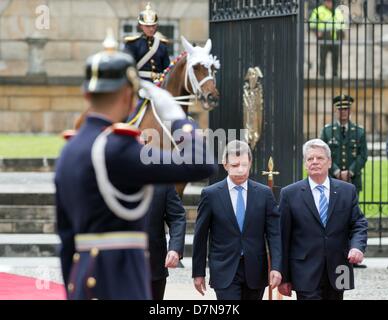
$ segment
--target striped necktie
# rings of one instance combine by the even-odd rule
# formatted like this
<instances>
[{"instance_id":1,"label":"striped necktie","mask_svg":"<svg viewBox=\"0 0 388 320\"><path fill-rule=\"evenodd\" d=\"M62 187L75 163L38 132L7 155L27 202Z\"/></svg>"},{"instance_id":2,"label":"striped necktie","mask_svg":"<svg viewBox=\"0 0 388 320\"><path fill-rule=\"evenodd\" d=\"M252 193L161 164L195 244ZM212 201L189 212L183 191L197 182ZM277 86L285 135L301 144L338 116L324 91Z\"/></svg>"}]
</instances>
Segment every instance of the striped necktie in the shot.
<instances>
[{"instance_id":1,"label":"striped necktie","mask_svg":"<svg viewBox=\"0 0 388 320\"><path fill-rule=\"evenodd\" d=\"M328 215L327 217L328 211L328 201L326 197L324 192L325 188L323 185L319 185L315 188L320 192L319 207L319 213L322 224L326 227L327 221Z\"/></svg>"}]
</instances>

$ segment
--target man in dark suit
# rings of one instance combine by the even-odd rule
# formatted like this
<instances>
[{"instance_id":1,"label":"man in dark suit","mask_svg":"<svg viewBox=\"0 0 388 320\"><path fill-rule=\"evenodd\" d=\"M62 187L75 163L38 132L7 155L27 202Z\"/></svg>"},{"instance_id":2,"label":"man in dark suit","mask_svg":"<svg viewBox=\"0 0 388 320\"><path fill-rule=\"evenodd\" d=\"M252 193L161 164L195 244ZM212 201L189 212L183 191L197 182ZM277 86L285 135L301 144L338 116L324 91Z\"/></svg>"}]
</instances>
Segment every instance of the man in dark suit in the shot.
<instances>
[{"instance_id":1,"label":"man in dark suit","mask_svg":"<svg viewBox=\"0 0 388 320\"><path fill-rule=\"evenodd\" d=\"M253 300L262 299L265 288L268 284L268 265L265 240L268 239L272 263L272 268L270 274L270 284L273 288L277 287L281 280L280 268L281 260L280 217L272 192L268 187L248 179L252 161L252 155L248 145L244 142L235 140L230 142L224 151L223 160L224 167L228 173L228 177L222 181L203 189L198 210L193 246L193 275L195 288L203 295L206 289L205 276L208 237L210 238L209 251L210 285L215 291L218 300Z\"/></svg>"},{"instance_id":2,"label":"man in dark suit","mask_svg":"<svg viewBox=\"0 0 388 320\"><path fill-rule=\"evenodd\" d=\"M148 228L149 246L151 270L152 282L152 295L154 300L163 300L168 272L167 268L176 268L180 260L183 256L186 224L185 210L177 193L174 185L156 185L154 189L154 195L150 210L147 216L148 222ZM169 233L170 237L167 252L167 245L165 233L165 221L169 228Z\"/></svg>"},{"instance_id":3,"label":"man in dark suit","mask_svg":"<svg viewBox=\"0 0 388 320\"><path fill-rule=\"evenodd\" d=\"M326 143L319 139L314 139L307 142L303 147L304 162L309 177L286 187L281 191L280 204L282 235L282 268L283 283L279 287L279 292L285 295L291 295L291 290L296 290L297 300L342 300L344 290L353 289L354 283L353 264L362 262L367 242L367 232L368 224L358 205L357 191L354 185L340 180L329 178L329 171L332 162L330 149Z\"/></svg>"}]
</instances>

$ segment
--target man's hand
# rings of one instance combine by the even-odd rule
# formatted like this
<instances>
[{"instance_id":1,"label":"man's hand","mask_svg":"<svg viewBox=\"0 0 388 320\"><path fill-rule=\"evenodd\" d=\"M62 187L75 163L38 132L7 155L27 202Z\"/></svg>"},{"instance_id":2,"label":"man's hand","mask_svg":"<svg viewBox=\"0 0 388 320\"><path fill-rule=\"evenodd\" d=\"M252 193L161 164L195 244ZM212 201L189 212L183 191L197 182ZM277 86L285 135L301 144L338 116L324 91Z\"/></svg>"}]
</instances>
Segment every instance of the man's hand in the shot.
<instances>
[{"instance_id":1,"label":"man's hand","mask_svg":"<svg viewBox=\"0 0 388 320\"><path fill-rule=\"evenodd\" d=\"M349 182L350 180L350 175L348 170L344 170L346 171L341 171L340 178L342 180L346 182Z\"/></svg>"},{"instance_id":2,"label":"man's hand","mask_svg":"<svg viewBox=\"0 0 388 320\"><path fill-rule=\"evenodd\" d=\"M197 291L203 296L204 296L206 290L205 277L195 277L194 280L194 285Z\"/></svg>"},{"instance_id":3,"label":"man's hand","mask_svg":"<svg viewBox=\"0 0 388 320\"><path fill-rule=\"evenodd\" d=\"M362 262L364 258L364 256L362 252L359 249L353 248L349 251L348 257L348 261L353 264L358 264Z\"/></svg>"},{"instance_id":4,"label":"man's hand","mask_svg":"<svg viewBox=\"0 0 388 320\"><path fill-rule=\"evenodd\" d=\"M176 268L179 262L179 254L175 251L172 250L167 253L165 261L165 267L168 268Z\"/></svg>"},{"instance_id":5,"label":"man's hand","mask_svg":"<svg viewBox=\"0 0 388 320\"><path fill-rule=\"evenodd\" d=\"M278 289L279 293L283 294L282 295L291 297L292 286L291 283L283 283L279 285Z\"/></svg>"},{"instance_id":6,"label":"man's hand","mask_svg":"<svg viewBox=\"0 0 388 320\"><path fill-rule=\"evenodd\" d=\"M279 286L281 282L282 278L281 273L275 270L272 270L270 273L270 282L269 284L271 289L273 289Z\"/></svg>"}]
</instances>

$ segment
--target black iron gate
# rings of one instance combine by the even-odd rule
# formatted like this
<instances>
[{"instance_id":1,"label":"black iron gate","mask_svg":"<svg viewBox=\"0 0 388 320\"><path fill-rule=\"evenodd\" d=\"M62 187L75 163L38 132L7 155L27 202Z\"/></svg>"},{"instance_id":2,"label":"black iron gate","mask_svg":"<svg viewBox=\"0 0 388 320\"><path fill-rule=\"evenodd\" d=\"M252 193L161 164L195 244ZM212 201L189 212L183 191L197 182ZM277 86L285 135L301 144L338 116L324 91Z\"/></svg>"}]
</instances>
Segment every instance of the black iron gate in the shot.
<instances>
[{"instance_id":1,"label":"black iron gate","mask_svg":"<svg viewBox=\"0 0 388 320\"><path fill-rule=\"evenodd\" d=\"M368 151L368 159L362 173L362 190L359 196L361 206L369 221L369 237L378 236L379 249L382 250L382 237L388 230L388 164L386 156L386 144L388 133L388 33L388 0L369 0L333 1L332 13L342 16L345 24L341 27L336 19L326 24L321 24L319 29L314 21L314 10L323 4L321 0L304 1L304 46L305 50L304 69L304 138L309 139L319 136L324 125L330 123L337 122L336 110L332 107L332 98L337 95L348 94L352 96L355 101L352 106L352 116L350 120L365 128ZM338 48L338 65L332 60L333 52L329 53L324 61L321 50L334 47ZM334 30L339 30L335 37L331 31L334 24ZM330 37L321 36L328 33Z\"/></svg>"},{"instance_id":2,"label":"black iron gate","mask_svg":"<svg viewBox=\"0 0 388 320\"><path fill-rule=\"evenodd\" d=\"M270 156L274 158L275 168L281 173L275 180L275 192L281 187L296 181L302 176L302 154L301 149L303 141L302 131L303 111L303 77L301 65L296 62L303 59L303 31L299 22L301 9L298 5L299 1L231 0L210 0L210 37L213 42L213 53L221 59L221 69L218 73L217 80L221 95L220 108L210 113L210 128L214 130L219 128L228 129L243 129L243 110L242 99L244 78L248 68L258 66L263 73L264 105L261 137L254 150L254 160L252 174L252 178L265 183L265 179L260 173L267 168L267 163ZM226 174L221 170L216 180L223 178Z\"/></svg>"}]
</instances>

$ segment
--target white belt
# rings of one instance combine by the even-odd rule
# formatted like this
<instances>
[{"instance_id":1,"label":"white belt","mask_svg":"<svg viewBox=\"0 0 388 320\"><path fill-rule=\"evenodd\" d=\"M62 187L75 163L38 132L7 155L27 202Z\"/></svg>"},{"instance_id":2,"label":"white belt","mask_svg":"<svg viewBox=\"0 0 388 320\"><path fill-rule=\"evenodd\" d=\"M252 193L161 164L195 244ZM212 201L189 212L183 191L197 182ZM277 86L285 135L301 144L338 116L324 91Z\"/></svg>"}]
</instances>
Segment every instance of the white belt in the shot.
<instances>
[{"instance_id":1,"label":"white belt","mask_svg":"<svg viewBox=\"0 0 388 320\"><path fill-rule=\"evenodd\" d=\"M151 71L139 71L139 73L140 77L144 78L155 79L159 76L159 74Z\"/></svg>"},{"instance_id":2,"label":"white belt","mask_svg":"<svg viewBox=\"0 0 388 320\"><path fill-rule=\"evenodd\" d=\"M147 249L148 243L147 234L143 232L107 232L109 233L86 234L79 234L75 235L75 244L76 250L80 252L85 251L89 251L95 248L100 250L135 249Z\"/></svg>"}]
</instances>

